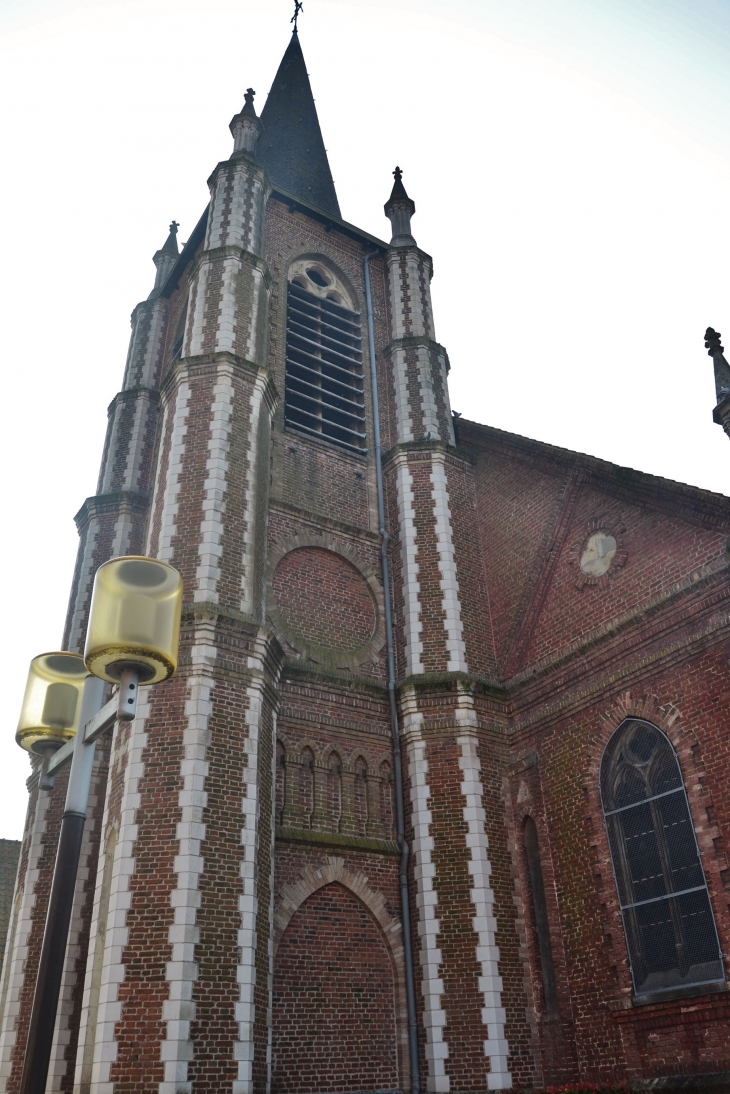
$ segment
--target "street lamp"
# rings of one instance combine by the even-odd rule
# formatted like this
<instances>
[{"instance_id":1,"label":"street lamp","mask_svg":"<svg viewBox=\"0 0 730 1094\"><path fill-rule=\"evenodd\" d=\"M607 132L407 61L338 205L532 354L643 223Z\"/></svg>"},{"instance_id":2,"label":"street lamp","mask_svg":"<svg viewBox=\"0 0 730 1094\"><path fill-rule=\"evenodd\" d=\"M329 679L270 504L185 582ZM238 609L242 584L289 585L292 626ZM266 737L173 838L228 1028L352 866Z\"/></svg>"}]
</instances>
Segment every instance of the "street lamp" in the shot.
<instances>
[{"instance_id":1,"label":"street lamp","mask_svg":"<svg viewBox=\"0 0 730 1094\"><path fill-rule=\"evenodd\" d=\"M107 681L119 683L125 672L136 673L140 684L153 684L167 679L176 670L182 598L182 584L179 574L171 566L153 559L128 556L111 560L100 567L95 578L84 657L88 671Z\"/></svg>"},{"instance_id":2,"label":"street lamp","mask_svg":"<svg viewBox=\"0 0 730 1094\"><path fill-rule=\"evenodd\" d=\"M70 759L71 764L25 1054L20 1094L41 1094L45 1092L82 840L87 810L96 738L120 720L134 719L139 686L156 684L170 677L176 669L182 602L182 579L174 568L154 558L126 556L110 560L98 569L94 582L84 657L66 652L41 655L32 661L16 739L21 746L43 754L42 787L52 786L56 771ZM102 706L105 682L117 684L117 692L107 704Z\"/></svg>"},{"instance_id":3,"label":"street lamp","mask_svg":"<svg viewBox=\"0 0 730 1094\"><path fill-rule=\"evenodd\" d=\"M50 789L54 783L47 776L48 765L53 754L76 735L80 713L81 703L87 672L83 658L79 655L66 652L55 652L36 656L31 663L15 741L22 747L44 758L39 782L43 789Z\"/></svg>"}]
</instances>

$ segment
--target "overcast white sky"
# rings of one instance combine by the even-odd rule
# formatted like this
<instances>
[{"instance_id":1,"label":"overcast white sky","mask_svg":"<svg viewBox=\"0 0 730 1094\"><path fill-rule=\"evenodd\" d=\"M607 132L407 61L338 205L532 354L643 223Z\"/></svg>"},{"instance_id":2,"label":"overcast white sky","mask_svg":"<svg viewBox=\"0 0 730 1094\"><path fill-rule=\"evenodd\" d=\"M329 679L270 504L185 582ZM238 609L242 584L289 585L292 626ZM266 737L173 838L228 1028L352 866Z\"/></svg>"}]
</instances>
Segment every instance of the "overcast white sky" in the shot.
<instances>
[{"instance_id":1,"label":"overcast white sky","mask_svg":"<svg viewBox=\"0 0 730 1094\"><path fill-rule=\"evenodd\" d=\"M730 333L730 4L723 0L457 0L306 0L300 33L344 218L383 238L389 228L382 212L396 162L417 205L413 232L434 258L437 335L450 352L452 405L469 418L716 491L730 493L730 443L712 422L713 380L701 337L707 324ZM0 838L20 838L26 803L27 759L13 739L29 658L59 646L77 543L72 516L95 489L108 404L121 384L132 307L152 288L154 254L174 216L185 241L207 202L206 178L232 147L227 125L252 84L259 112L290 34L291 0L4 0L0 6L0 146L3 155L2 344L5 423L2 431L4 724L0 738Z\"/></svg>"}]
</instances>

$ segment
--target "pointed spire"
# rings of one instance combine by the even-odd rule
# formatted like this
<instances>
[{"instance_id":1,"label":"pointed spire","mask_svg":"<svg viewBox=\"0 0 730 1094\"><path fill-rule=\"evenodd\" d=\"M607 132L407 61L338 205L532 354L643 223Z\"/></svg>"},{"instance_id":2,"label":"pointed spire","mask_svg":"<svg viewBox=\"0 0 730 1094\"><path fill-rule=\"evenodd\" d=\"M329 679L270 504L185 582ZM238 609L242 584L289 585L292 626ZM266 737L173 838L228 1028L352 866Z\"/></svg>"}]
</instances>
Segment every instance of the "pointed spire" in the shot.
<instances>
[{"instance_id":1,"label":"pointed spire","mask_svg":"<svg viewBox=\"0 0 730 1094\"><path fill-rule=\"evenodd\" d=\"M169 226L169 233L166 241L160 253L171 254L177 257L179 254L177 239L177 233L180 223L173 220Z\"/></svg>"},{"instance_id":2,"label":"pointed spire","mask_svg":"<svg viewBox=\"0 0 730 1094\"><path fill-rule=\"evenodd\" d=\"M257 161L267 172L272 184L331 215L340 218L340 211L299 39L295 29L274 80L261 116L264 132L257 148Z\"/></svg>"},{"instance_id":3,"label":"pointed spire","mask_svg":"<svg viewBox=\"0 0 730 1094\"><path fill-rule=\"evenodd\" d=\"M262 129L262 123L256 114L253 102L255 92L252 88L248 88L245 95L243 108L231 121L229 127L234 138L234 147L233 156L242 151L253 157L256 151L257 142Z\"/></svg>"},{"instance_id":4,"label":"pointed spire","mask_svg":"<svg viewBox=\"0 0 730 1094\"><path fill-rule=\"evenodd\" d=\"M411 218L414 214L416 209L415 203L409 197L402 182L402 171L397 165L393 173L395 180L390 197L384 208L385 214L391 220L392 232L391 246L398 246L415 245L415 240L411 233Z\"/></svg>"},{"instance_id":5,"label":"pointed spire","mask_svg":"<svg viewBox=\"0 0 730 1094\"><path fill-rule=\"evenodd\" d=\"M169 234L162 248L154 254L153 259L157 271L153 290L153 294L163 286L179 255L177 239L177 234L179 223L173 220L169 227Z\"/></svg>"}]
</instances>

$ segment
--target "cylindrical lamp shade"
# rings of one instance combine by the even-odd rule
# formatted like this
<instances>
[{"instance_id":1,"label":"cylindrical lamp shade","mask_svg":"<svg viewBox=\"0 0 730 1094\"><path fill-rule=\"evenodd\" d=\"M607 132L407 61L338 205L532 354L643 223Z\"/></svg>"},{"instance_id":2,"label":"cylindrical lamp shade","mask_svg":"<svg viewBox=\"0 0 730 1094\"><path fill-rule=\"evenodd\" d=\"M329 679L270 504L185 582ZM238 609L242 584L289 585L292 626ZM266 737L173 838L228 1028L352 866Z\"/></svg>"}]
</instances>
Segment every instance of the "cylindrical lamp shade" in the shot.
<instances>
[{"instance_id":1,"label":"cylindrical lamp shade","mask_svg":"<svg viewBox=\"0 0 730 1094\"><path fill-rule=\"evenodd\" d=\"M88 674L83 658L76 654L64 652L52 652L35 657L31 663L16 736L17 743L27 750L42 754L47 747L56 748L61 747L76 734L84 684Z\"/></svg>"},{"instance_id":2,"label":"cylindrical lamp shade","mask_svg":"<svg viewBox=\"0 0 730 1094\"><path fill-rule=\"evenodd\" d=\"M100 567L95 576L84 657L87 668L94 675L108 681L118 682L123 671L131 669L138 673L140 684L153 684L168 678L176 670L182 600L182 579L174 568L156 559L137 556L124 556L109 561Z\"/></svg>"}]
</instances>

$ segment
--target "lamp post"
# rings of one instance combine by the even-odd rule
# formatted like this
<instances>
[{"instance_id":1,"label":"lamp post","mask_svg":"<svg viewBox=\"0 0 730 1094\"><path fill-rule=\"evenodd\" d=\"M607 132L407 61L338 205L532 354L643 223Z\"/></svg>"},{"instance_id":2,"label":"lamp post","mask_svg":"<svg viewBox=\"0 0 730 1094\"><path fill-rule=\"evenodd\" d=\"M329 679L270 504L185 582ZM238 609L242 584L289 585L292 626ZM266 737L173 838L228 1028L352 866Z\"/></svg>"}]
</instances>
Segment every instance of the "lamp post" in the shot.
<instances>
[{"instance_id":1,"label":"lamp post","mask_svg":"<svg viewBox=\"0 0 730 1094\"><path fill-rule=\"evenodd\" d=\"M182 580L174 568L158 560L134 555L110 560L99 568L95 577L84 657L66 652L40 655L31 664L16 740L24 747L43 755L42 786L51 787L56 771L70 759L71 765L31 1015L20 1094L45 1094L48 1072L93 765L95 740L118 721L134 719L139 686L156 684L170 677L176 669L182 601ZM116 695L103 706L104 682L118 685Z\"/></svg>"}]
</instances>

